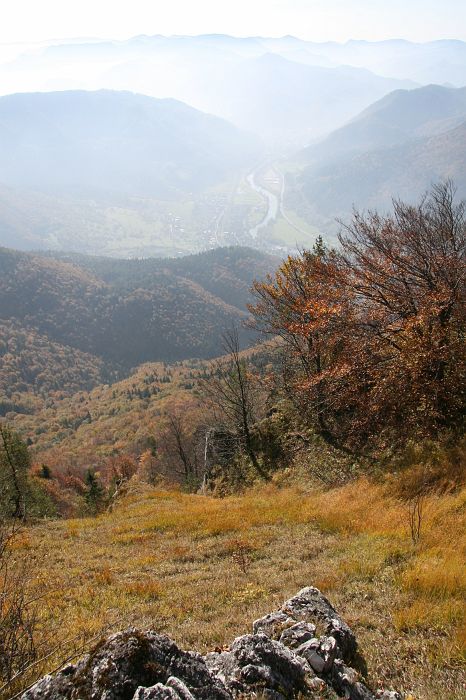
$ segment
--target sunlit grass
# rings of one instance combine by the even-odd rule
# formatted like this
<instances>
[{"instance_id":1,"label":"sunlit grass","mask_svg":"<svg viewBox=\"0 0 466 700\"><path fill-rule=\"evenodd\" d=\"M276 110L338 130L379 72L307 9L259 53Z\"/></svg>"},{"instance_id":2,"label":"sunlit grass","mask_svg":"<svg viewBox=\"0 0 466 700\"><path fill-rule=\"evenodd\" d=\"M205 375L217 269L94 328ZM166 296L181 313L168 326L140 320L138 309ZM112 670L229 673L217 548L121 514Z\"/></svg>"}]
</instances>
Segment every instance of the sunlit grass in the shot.
<instances>
[{"instance_id":1,"label":"sunlit grass","mask_svg":"<svg viewBox=\"0 0 466 700\"><path fill-rule=\"evenodd\" d=\"M368 662L371 682L388 682L413 693L416 700L450 697L443 689L456 686L458 669L464 648L464 610L465 572L464 561L466 492L427 498L421 540L415 545L411 542L405 504L388 493L386 485L360 480L338 489L309 491L271 486L254 489L243 495L221 499L157 489L137 483L112 513L90 518L40 524L28 530L17 543L18 551L30 560L39 583L49 591L41 612L44 628L56 625L58 639L89 638L113 623L118 629L131 623L169 633L182 645L202 652L229 642L237 635L251 630L251 620L271 610L304 585L316 585L326 592L355 629ZM431 658L438 646L443 656L434 660L438 671L435 681L414 660L418 654ZM406 648L409 661L396 659L399 644ZM398 674L398 680L384 677L385 670ZM52 667L59 654L46 662Z\"/></svg>"}]
</instances>

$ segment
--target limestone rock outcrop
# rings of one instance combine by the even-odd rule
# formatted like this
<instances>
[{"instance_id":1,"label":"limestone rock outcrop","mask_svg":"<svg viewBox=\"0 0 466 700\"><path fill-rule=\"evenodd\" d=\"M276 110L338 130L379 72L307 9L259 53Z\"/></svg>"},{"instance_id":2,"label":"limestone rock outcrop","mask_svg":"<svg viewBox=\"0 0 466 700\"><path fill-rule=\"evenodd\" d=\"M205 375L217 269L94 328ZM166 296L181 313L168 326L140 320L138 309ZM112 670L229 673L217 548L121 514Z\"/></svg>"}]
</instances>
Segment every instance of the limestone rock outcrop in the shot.
<instances>
[{"instance_id":1,"label":"limestone rock outcrop","mask_svg":"<svg viewBox=\"0 0 466 700\"><path fill-rule=\"evenodd\" d=\"M76 664L66 666L54 676L46 676L21 696L23 700L258 700L278 700L334 698L342 697L351 700L402 700L396 691L371 692L354 666L357 657L357 643L353 632L318 589L309 586L286 602L281 608L254 622L252 633L236 638L227 651L209 653L204 657L194 652L183 651L170 639L153 631L141 631L131 628L103 640L86 656Z\"/></svg>"}]
</instances>

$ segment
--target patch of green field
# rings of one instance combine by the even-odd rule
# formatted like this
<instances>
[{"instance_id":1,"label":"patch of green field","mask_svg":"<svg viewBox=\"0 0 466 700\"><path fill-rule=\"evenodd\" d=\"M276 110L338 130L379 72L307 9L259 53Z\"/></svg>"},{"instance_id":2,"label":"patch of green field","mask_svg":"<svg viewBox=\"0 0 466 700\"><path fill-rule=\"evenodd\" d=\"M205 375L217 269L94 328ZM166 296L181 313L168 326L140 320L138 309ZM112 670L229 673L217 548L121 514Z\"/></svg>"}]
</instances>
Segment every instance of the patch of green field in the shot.
<instances>
[{"instance_id":1,"label":"patch of green field","mask_svg":"<svg viewBox=\"0 0 466 700\"><path fill-rule=\"evenodd\" d=\"M279 216L271 227L269 236L275 241L282 244L290 247L295 246L311 246L314 242L319 232L317 229L311 227L307 227L309 230L308 234L295 228L281 216ZM299 219L299 217L295 216L296 220L301 221L297 225L301 230L301 226L305 230L306 224ZM289 219L293 220L291 215Z\"/></svg>"}]
</instances>

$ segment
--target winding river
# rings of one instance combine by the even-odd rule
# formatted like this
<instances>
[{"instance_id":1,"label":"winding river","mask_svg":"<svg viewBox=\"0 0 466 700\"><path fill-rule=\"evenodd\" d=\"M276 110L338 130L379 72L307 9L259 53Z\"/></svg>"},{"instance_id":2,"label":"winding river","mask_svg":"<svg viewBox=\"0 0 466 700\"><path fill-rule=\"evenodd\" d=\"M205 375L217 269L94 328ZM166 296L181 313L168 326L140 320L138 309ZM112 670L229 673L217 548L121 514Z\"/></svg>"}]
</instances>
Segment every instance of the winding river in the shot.
<instances>
[{"instance_id":1,"label":"winding river","mask_svg":"<svg viewBox=\"0 0 466 700\"><path fill-rule=\"evenodd\" d=\"M255 180L256 173L259 171L259 167L248 175L246 179L250 186L266 200L268 206L266 214L262 220L255 226L249 230L249 233L253 239L256 239L258 234L259 230L267 226L270 222L275 220L279 213L281 206L280 198L260 185L257 184Z\"/></svg>"},{"instance_id":2,"label":"winding river","mask_svg":"<svg viewBox=\"0 0 466 700\"><path fill-rule=\"evenodd\" d=\"M283 173L274 166L273 171L277 178L280 178L281 186L279 195L275 194L269 190L257 184L255 179L256 175L264 166L262 165L257 168L248 175L246 179L250 186L266 200L267 204L267 210L266 214L258 224L249 230L250 236L255 240L260 230L268 225L271 221L275 221L280 214L291 228L306 238L308 238L311 232L303 228L292 220L285 211L284 204L285 180Z\"/></svg>"}]
</instances>

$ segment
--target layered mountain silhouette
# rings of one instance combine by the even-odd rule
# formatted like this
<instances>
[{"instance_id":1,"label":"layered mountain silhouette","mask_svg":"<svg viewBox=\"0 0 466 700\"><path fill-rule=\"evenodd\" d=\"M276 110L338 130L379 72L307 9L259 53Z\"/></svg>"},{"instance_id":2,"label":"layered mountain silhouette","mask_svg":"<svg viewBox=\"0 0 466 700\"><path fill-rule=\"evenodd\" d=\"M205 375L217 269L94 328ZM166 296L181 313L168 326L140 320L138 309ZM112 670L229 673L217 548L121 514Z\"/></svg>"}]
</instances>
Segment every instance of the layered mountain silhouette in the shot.
<instances>
[{"instance_id":1,"label":"layered mountain silhouette","mask_svg":"<svg viewBox=\"0 0 466 700\"><path fill-rule=\"evenodd\" d=\"M22 56L11 64L0 67L1 84L15 90L28 91L37 90L98 89L129 90L160 98L175 98L202 110L230 120L240 128L254 131L274 146L303 146L311 140L339 126L373 102L394 89L414 87L416 83L401 76L377 75L365 65L345 65L344 57L335 60L322 55L329 47L310 44L294 38L272 39L257 37L243 39L220 35L193 37L140 36L123 42L111 41L52 45Z\"/></svg>"}]
</instances>

